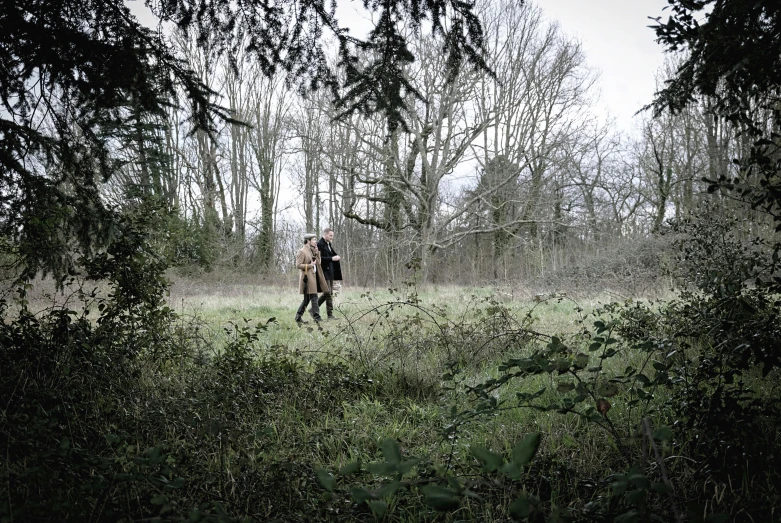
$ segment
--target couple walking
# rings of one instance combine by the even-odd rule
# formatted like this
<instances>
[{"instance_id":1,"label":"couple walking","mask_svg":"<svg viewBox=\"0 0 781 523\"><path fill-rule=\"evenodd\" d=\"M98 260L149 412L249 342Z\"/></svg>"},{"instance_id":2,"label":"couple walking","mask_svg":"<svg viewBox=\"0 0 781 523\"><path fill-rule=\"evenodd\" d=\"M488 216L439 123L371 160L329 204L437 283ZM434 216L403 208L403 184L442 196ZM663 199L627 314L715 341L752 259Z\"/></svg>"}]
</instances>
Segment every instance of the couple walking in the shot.
<instances>
[{"instance_id":1,"label":"couple walking","mask_svg":"<svg viewBox=\"0 0 781 523\"><path fill-rule=\"evenodd\" d=\"M299 293L305 296L297 311L295 321L300 324L306 322L302 317L307 307L311 303L310 313L316 322L322 321L318 307L325 301L326 305L327 319L334 319L333 312L333 298L332 294L334 281L342 280L340 257L333 248L331 243L335 234L331 229L325 228L322 237L318 242L316 234L308 233L303 236L304 245L296 254L296 264L299 271ZM318 292L324 293L318 298Z\"/></svg>"}]
</instances>

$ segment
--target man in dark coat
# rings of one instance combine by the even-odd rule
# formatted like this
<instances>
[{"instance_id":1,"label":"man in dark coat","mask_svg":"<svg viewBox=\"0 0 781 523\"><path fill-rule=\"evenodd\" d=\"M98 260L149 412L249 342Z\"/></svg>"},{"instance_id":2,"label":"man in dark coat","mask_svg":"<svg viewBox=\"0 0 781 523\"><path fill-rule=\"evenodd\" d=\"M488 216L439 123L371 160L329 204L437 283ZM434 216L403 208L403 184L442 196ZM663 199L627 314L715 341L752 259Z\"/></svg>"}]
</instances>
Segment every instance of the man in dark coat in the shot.
<instances>
[{"instance_id":1,"label":"man in dark coat","mask_svg":"<svg viewBox=\"0 0 781 523\"><path fill-rule=\"evenodd\" d=\"M321 256L322 272L327 284L324 288L318 287L318 292L324 293L317 299L318 305L326 304L327 319L334 319L333 312L333 282L343 280L340 264L341 258L334 249L331 243L335 234L332 229L328 228L323 230L323 235L317 243L318 249Z\"/></svg>"}]
</instances>

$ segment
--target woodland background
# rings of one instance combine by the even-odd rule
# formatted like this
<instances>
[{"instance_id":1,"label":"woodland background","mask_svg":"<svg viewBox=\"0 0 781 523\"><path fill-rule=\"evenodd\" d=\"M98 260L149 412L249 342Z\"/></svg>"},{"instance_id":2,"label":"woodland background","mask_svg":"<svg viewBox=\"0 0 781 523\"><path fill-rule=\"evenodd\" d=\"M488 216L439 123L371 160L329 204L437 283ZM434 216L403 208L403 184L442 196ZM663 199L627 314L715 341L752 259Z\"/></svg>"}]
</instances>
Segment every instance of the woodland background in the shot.
<instances>
[{"instance_id":1,"label":"woodland background","mask_svg":"<svg viewBox=\"0 0 781 523\"><path fill-rule=\"evenodd\" d=\"M781 3L761 0L674 0L652 29L670 56L657 78L657 94L626 134L596 109L596 78L579 43L549 24L531 1L363 0L377 24L363 39L342 32L332 3L321 0L147 0L162 23L157 29L141 25L124 3L101 0L22 0L0 6L0 521L385 521L679 522L781 521L781 461ZM293 257L303 235L333 227L348 283L337 299L337 321L297 326Z\"/></svg>"},{"instance_id":2,"label":"woodland background","mask_svg":"<svg viewBox=\"0 0 781 523\"><path fill-rule=\"evenodd\" d=\"M739 167L731 161L749 154L752 142L724 117L713 114L713 100L701 95L680 113L654 116L649 109L635 116L635 129L621 133L597 106L598 82L579 43L545 18L542 8L526 2L484 2L476 8L485 30L486 60L494 73L465 69L449 82L446 58L429 35L408 33L410 49L418 59L404 71L420 98L410 92L404 101L410 108L408 121L389 132L383 115L354 114L344 119L326 90L303 96L286 83L285 70L267 78L250 57L219 55L208 40L201 45L175 30L170 44L211 92L211 100L224 106L238 122L224 122L211 133L195 127L187 107L173 104L162 115L141 117L123 151L125 165L101 190L118 209L134 205L134 198L154 197L174 213L166 242L171 262L201 272L217 269L271 276L289 272L303 232L334 228L340 251L347 257L347 280L358 286L381 286L400 279L406 265L415 260L426 282L460 283L532 279L557 271L635 254L633 260L654 264L652 249L642 241L660 235L672 220L682 220L703 201L707 185L702 179L735 174ZM727 216L739 215L754 225L747 235L767 230L763 216L716 194L708 200ZM682 61L672 54L657 75L657 90L661 90ZM333 48L328 59L338 59Z\"/></svg>"}]
</instances>

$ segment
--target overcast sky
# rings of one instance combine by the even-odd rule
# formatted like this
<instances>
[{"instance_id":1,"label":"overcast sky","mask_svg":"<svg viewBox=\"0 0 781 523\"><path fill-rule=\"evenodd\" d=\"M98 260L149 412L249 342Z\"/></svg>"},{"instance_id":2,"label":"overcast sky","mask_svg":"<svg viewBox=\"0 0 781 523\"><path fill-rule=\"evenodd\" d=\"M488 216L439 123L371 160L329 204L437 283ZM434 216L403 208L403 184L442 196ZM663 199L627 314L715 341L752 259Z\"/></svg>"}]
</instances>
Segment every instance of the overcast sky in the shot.
<instances>
[{"instance_id":1,"label":"overcast sky","mask_svg":"<svg viewBox=\"0 0 781 523\"><path fill-rule=\"evenodd\" d=\"M600 73L598 87L601 93L600 105L604 113L612 116L620 130L629 131L632 127L634 114L642 107L650 102L655 90L654 76L664 60L663 48L655 42L655 33L649 26L655 22L648 18L662 16L665 22L669 15L662 9L669 4L666 0L531 0L540 7L550 21L557 22L562 30L582 42L588 66ZM339 0L337 18L344 24L348 24L353 35L362 36L368 30L357 25L371 23L363 12L361 0Z\"/></svg>"},{"instance_id":2,"label":"overcast sky","mask_svg":"<svg viewBox=\"0 0 781 523\"><path fill-rule=\"evenodd\" d=\"M654 78L664 59L663 49L655 40L655 32L647 26L655 23L647 17L662 17L665 22L669 15L663 8L668 5L667 0L540 0L538 4L550 19L557 21L562 29L582 42L588 64L600 72L599 87L601 91L602 105L607 108L620 128L627 131L632 127L632 114L651 101L655 88Z\"/></svg>"},{"instance_id":3,"label":"overcast sky","mask_svg":"<svg viewBox=\"0 0 781 523\"><path fill-rule=\"evenodd\" d=\"M656 43L653 30L648 27L653 22L647 17L668 16L663 9L667 4L667 0L536 0L537 5L542 8L548 18L559 23L562 30L582 42L588 65L600 73L598 84L601 94L601 106L605 114L611 114L620 130L629 131L633 126L633 114L643 106L650 103L655 89L654 78L664 59L662 48ZM351 34L359 36L369 29L355 26L371 23L365 17L358 14L362 0L339 0L338 17L342 23L350 26ZM132 0L127 3L144 24L155 25L155 20L141 0Z\"/></svg>"}]
</instances>

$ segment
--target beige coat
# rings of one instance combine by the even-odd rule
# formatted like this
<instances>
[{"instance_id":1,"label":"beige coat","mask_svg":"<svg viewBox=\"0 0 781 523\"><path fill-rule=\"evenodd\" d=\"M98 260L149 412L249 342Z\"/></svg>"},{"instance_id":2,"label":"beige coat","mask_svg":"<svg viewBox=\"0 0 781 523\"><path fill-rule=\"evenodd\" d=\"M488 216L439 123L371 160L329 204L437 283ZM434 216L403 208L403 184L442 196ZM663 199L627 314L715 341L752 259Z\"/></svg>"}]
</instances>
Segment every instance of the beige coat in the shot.
<instances>
[{"instance_id":1,"label":"beige coat","mask_svg":"<svg viewBox=\"0 0 781 523\"><path fill-rule=\"evenodd\" d=\"M313 274L311 264L313 260L310 245L303 245L305 246L296 253L296 264L299 271L299 294L317 294L317 282ZM321 290L328 288L327 283L324 277L321 265L320 254L319 251L315 258L316 268L316 276L320 281ZM307 287L305 292L303 280L304 273L308 276Z\"/></svg>"}]
</instances>

